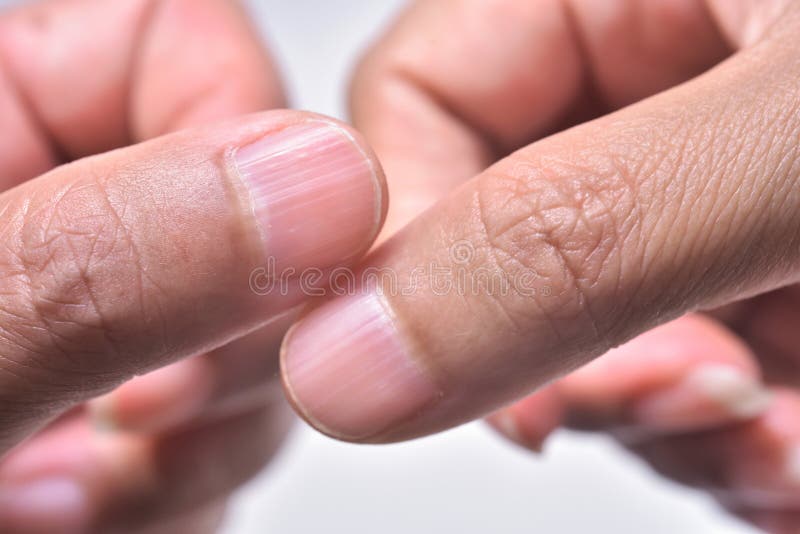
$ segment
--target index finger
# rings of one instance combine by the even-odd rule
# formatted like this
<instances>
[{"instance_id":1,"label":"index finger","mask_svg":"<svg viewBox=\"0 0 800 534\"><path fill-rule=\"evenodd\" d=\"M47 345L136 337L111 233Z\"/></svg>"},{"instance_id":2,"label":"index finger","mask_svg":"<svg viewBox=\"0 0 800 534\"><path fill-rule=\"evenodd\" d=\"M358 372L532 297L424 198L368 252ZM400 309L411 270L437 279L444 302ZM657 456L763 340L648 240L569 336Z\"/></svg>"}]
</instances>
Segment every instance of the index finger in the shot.
<instances>
[{"instance_id":1,"label":"index finger","mask_svg":"<svg viewBox=\"0 0 800 534\"><path fill-rule=\"evenodd\" d=\"M189 130L65 165L0 195L0 233L5 241L0 256L0 446L1 452L63 409L107 391L134 376L184 357L211 350L256 328L298 304L327 280L323 274L338 266L350 264L370 247L384 214L383 180L379 165L356 133L331 120L306 113L286 111L247 116L212 128Z\"/></svg>"}]
</instances>

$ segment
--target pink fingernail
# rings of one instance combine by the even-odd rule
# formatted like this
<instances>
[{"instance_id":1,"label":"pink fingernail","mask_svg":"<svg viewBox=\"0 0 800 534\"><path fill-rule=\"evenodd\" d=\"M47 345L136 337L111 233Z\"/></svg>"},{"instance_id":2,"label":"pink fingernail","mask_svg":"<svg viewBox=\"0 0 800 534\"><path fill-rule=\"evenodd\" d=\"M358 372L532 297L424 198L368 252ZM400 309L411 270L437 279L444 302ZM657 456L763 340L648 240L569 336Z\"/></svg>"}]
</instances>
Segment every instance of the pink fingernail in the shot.
<instances>
[{"instance_id":1,"label":"pink fingernail","mask_svg":"<svg viewBox=\"0 0 800 534\"><path fill-rule=\"evenodd\" d=\"M282 360L286 384L293 401L310 422L319 429L337 438L354 440L372 437L391 426L411 417L440 396L439 390L414 360L400 336L395 321L379 295L364 294L335 300L314 311L291 330L284 343Z\"/></svg>"},{"instance_id":2,"label":"pink fingernail","mask_svg":"<svg viewBox=\"0 0 800 534\"><path fill-rule=\"evenodd\" d=\"M372 161L344 128L324 121L310 121L286 127L234 152L234 159L238 173L249 189L255 214L261 226L268 256L274 258L278 268L323 268L332 266L350 258L366 248L377 232L381 214L381 188Z\"/></svg>"},{"instance_id":3,"label":"pink fingernail","mask_svg":"<svg viewBox=\"0 0 800 534\"><path fill-rule=\"evenodd\" d=\"M70 479L55 478L31 481L20 485L0 486L0 530L4 532L57 532L63 534L78 534L88 531L90 510L88 499L82 487Z\"/></svg>"},{"instance_id":4,"label":"pink fingernail","mask_svg":"<svg viewBox=\"0 0 800 534\"><path fill-rule=\"evenodd\" d=\"M682 381L668 389L647 396L640 400L636 406L634 415L638 421L667 430L689 430L706 426L753 418L766 410L771 400L771 395L755 377L746 374L741 370L732 366L716 364L707 364L696 369L686 376Z\"/></svg>"}]
</instances>

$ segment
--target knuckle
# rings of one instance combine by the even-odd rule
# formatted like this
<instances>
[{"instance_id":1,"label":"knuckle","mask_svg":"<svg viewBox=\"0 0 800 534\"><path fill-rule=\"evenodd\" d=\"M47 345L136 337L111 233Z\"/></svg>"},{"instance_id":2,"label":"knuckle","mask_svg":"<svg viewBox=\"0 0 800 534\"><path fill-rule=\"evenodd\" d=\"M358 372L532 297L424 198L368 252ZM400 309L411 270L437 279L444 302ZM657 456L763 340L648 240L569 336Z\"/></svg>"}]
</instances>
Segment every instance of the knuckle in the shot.
<instances>
[{"instance_id":1,"label":"knuckle","mask_svg":"<svg viewBox=\"0 0 800 534\"><path fill-rule=\"evenodd\" d=\"M589 327L595 336L608 337L613 326L606 321L613 315L596 308L603 303L616 302L623 259L637 243L641 218L636 201L636 187L629 171L617 163L600 167L550 160L546 162L519 159L502 163L480 177L477 194L483 238L492 261L516 287L516 281L525 276L535 279L539 291L504 300L507 313L524 321L544 315L551 325L563 324L567 321Z\"/></svg>"},{"instance_id":2,"label":"knuckle","mask_svg":"<svg viewBox=\"0 0 800 534\"><path fill-rule=\"evenodd\" d=\"M38 193L16 206L11 217L14 233L12 242L3 255L3 287L0 307L10 320L3 329L3 335L29 371L63 375L72 373L84 379L89 375L103 382L108 374L130 374L117 366L128 365L128 358L111 358L122 351L121 340L127 340L125 322L137 318L121 317L119 310L144 310L141 279L143 272L135 243L122 216L125 206L114 205L105 188L103 180L97 177L87 177L54 191Z\"/></svg>"}]
</instances>

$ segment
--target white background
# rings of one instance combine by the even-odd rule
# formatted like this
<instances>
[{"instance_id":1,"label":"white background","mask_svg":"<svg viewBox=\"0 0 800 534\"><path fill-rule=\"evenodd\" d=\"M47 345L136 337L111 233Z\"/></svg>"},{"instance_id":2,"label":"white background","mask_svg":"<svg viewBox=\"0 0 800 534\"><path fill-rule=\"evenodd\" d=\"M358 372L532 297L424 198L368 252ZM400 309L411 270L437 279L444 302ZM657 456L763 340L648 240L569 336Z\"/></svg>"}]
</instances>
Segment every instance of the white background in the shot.
<instances>
[{"instance_id":1,"label":"white background","mask_svg":"<svg viewBox=\"0 0 800 534\"><path fill-rule=\"evenodd\" d=\"M399 445L371 447L337 443L298 426L278 459L236 497L223 534L441 534L532 533L583 534L587 533L642 534L746 534L754 531L722 515L706 497L661 481L644 466L602 437L560 432L549 442L544 457L538 458L503 442L478 423L434 437ZM344 99L348 74L359 54L404 2L400 0L251 0L250 5L284 69L294 106L345 118ZM0 6L11 4L15 0L0 0Z\"/></svg>"}]
</instances>

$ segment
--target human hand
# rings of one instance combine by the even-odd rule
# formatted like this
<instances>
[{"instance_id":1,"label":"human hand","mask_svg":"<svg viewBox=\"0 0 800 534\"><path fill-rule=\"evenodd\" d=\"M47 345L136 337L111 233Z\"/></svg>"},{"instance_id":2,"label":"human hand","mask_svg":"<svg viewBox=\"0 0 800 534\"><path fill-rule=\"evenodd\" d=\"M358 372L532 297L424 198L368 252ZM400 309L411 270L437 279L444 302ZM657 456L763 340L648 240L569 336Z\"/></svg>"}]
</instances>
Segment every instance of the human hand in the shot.
<instances>
[{"instance_id":1,"label":"human hand","mask_svg":"<svg viewBox=\"0 0 800 534\"><path fill-rule=\"evenodd\" d=\"M354 133L332 120L306 113L278 111L246 116L210 128L202 125L221 118L281 106L283 98L276 72L241 10L228 0L58 0L31 5L3 14L0 19L0 111L4 128L0 147L0 225L4 246L0 254L0 456L0 530L4 533L151 532L208 532L213 530L229 493L263 465L280 444L290 420L275 379L277 359L264 357L281 338L286 312L299 304L314 281L287 277L287 290L260 296L251 274L266 266L280 270L345 266L368 249L383 216L382 176L377 164ZM95 404L93 415L81 404L136 376L198 353L202 354L135 381ZM98 420L116 427L97 431Z\"/></svg>"},{"instance_id":2,"label":"human hand","mask_svg":"<svg viewBox=\"0 0 800 534\"><path fill-rule=\"evenodd\" d=\"M800 479L797 471L800 401L797 389L796 353L783 350L771 351L795 336L785 322L796 299L797 288L789 288L737 304L712 318L696 313L660 326L611 351L577 371L518 402L493 414L488 420L498 431L525 447L539 452L547 435L561 423L581 430L605 431L652 465L658 472L674 480L708 492L728 511L770 532L779 534L797 532L800 503Z\"/></svg>"},{"instance_id":3,"label":"human hand","mask_svg":"<svg viewBox=\"0 0 800 534\"><path fill-rule=\"evenodd\" d=\"M370 267L381 269L351 295L325 304L304 318L285 341L283 363L286 386L300 412L316 427L340 439L370 442L394 441L432 433L490 413L646 330L697 309L709 309L797 282L798 170L797 5L789 2L728 3L718 2L542 2L416 1L367 57L353 83L352 101L355 123L374 146L391 180L390 232L424 209L440 201L381 247L357 275L359 284ZM695 332L685 346L672 346L652 369L633 357L613 369L630 372L630 380L588 381L585 403L539 394L526 403L551 403L551 408L516 406L517 413L552 414L545 428L584 408L623 407L622 414L583 413L598 426L618 422L665 434L720 426L765 414L733 441L733 456L718 454L717 486L738 501L738 511L762 521L765 502L744 497L769 495L793 517L800 482L788 482L784 451L794 451L793 424L774 423L797 411L792 389L779 389L770 405L761 378L763 367L768 381L796 384L797 358L791 338L769 335L784 342L781 356L743 343L726 328L744 320L729 309L716 320L693 316L666 327ZM770 469L754 469L754 462L736 457L753 436L768 436ZM737 308L762 310L758 303L795 291L791 287ZM452 283L443 291L431 266ZM534 419L511 419L516 431ZM758 319L776 326L772 312ZM480 287L455 288L460 279ZM683 392L684 378L696 395ZM370 286L378 278L383 294ZM781 510L769 519L784 520Z\"/></svg>"}]
</instances>

